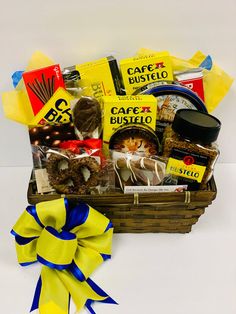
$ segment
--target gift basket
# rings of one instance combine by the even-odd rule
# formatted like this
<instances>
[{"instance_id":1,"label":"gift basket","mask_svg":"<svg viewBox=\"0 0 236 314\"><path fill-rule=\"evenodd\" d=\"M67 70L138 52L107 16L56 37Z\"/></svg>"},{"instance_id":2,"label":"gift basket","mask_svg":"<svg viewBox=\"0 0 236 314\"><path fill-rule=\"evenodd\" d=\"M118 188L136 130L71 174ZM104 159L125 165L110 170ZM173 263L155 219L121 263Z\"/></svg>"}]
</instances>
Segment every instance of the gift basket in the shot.
<instances>
[{"instance_id":1,"label":"gift basket","mask_svg":"<svg viewBox=\"0 0 236 314\"><path fill-rule=\"evenodd\" d=\"M213 170L220 151L216 144L221 125L220 121L211 114L230 88L233 79L214 63L211 58L198 51L190 60L184 60L173 56L166 52L157 52L141 48L134 57L118 61L114 57L110 56L94 61L62 68L40 52L35 53L24 71L18 71L13 74L14 90L3 93L2 100L5 114L8 118L27 125L32 149L33 169L28 188L28 200L30 204L36 204L65 197L75 204L80 199L98 210L112 221L115 232L154 232L187 233L216 197L217 190L213 175Z\"/></svg>"}]
</instances>

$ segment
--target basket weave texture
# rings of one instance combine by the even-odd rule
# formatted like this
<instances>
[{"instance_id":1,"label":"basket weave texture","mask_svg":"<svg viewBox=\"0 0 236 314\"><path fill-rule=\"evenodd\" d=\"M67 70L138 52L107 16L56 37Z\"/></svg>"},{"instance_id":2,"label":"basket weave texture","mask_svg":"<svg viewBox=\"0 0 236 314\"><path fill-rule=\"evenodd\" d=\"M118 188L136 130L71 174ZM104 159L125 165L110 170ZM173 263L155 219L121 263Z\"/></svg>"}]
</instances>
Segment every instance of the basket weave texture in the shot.
<instances>
[{"instance_id":1,"label":"basket weave texture","mask_svg":"<svg viewBox=\"0 0 236 314\"><path fill-rule=\"evenodd\" d=\"M201 215L204 214L205 210L212 202L216 198L217 191L214 179L213 177L208 184L207 190L192 191L188 191L181 193L172 192L162 193L138 194L113 194L91 195L66 195L66 197L73 202L80 200L85 202L108 217L113 223L115 232L120 233L156 233L160 232L167 233L187 233L191 231L192 227L198 220ZM41 195L36 193L33 183L30 183L28 190L28 200L30 204L36 204L43 201L47 201L63 197L64 195L56 194Z\"/></svg>"}]
</instances>

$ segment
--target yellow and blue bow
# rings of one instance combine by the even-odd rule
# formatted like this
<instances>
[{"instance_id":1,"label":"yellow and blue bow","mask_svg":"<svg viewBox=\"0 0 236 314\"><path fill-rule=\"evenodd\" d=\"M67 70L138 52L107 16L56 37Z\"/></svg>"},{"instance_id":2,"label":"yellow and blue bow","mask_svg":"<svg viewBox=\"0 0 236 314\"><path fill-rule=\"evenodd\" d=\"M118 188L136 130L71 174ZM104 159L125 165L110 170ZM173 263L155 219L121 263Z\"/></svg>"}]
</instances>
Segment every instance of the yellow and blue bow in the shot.
<instances>
[{"instance_id":1,"label":"yellow and blue bow","mask_svg":"<svg viewBox=\"0 0 236 314\"><path fill-rule=\"evenodd\" d=\"M15 237L16 250L19 264L23 266L29 265L38 261L43 265L41 273L36 289L31 311L38 309L40 314L68 314L69 310L70 296L71 296L79 312L85 305L91 314L95 313L91 306L94 301L117 304L112 298L111 298L89 278L91 274L102 262L111 257L111 250L113 231L113 227L111 221L88 205L83 203L71 206L66 198L62 198L52 201L42 202L34 206L28 206L16 223L11 232Z\"/></svg>"}]
</instances>

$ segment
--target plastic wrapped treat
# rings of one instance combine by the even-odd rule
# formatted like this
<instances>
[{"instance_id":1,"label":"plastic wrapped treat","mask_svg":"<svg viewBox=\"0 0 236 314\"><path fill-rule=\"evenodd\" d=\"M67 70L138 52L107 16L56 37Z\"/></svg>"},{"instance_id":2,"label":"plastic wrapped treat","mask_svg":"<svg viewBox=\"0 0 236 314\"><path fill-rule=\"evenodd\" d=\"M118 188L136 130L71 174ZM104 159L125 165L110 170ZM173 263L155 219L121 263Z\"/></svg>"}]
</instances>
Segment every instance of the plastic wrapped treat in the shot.
<instances>
[{"instance_id":1,"label":"plastic wrapped treat","mask_svg":"<svg viewBox=\"0 0 236 314\"><path fill-rule=\"evenodd\" d=\"M102 113L100 103L95 98L91 97L83 97L74 101L73 100L72 109L73 123L74 123L76 135L81 140L88 138L99 138L102 131Z\"/></svg>"}]
</instances>

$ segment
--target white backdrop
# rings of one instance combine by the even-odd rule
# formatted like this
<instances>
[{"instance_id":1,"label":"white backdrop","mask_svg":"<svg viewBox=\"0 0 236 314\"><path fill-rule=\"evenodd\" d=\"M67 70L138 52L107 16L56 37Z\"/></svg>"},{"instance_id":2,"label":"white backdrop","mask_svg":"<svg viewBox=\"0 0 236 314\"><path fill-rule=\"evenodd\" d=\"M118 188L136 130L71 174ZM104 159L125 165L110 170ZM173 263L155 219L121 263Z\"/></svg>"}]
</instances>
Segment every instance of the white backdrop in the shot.
<instances>
[{"instance_id":1,"label":"white backdrop","mask_svg":"<svg viewBox=\"0 0 236 314\"><path fill-rule=\"evenodd\" d=\"M217 1L213 0L184 0L178 1L148 0L144 1L122 0L118 1L100 0L89 0L85 1L73 0L68 1L56 0L40 1L36 0L12 1L6 1L0 0L1 7L0 14L0 37L1 41L0 70L1 79L0 92L11 89L11 74L17 70L24 69L32 53L36 50L41 50L63 66L67 66L112 54L120 58L132 56L141 46L158 50L169 50L171 54L184 58L190 58L198 48L213 57L214 61L230 74L236 78L236 1L232 0ZM0 108L1 121L0 126L0 166L14 166L31 165L31 158L30 147L26 128L3 117L2 108ZM235 119L236 115L236 83L214 113L221 120L223 125L219 140L221 152L220 162L236 162L236 149L235 145L236 127Z\"/></svg>"}]
</instances>

